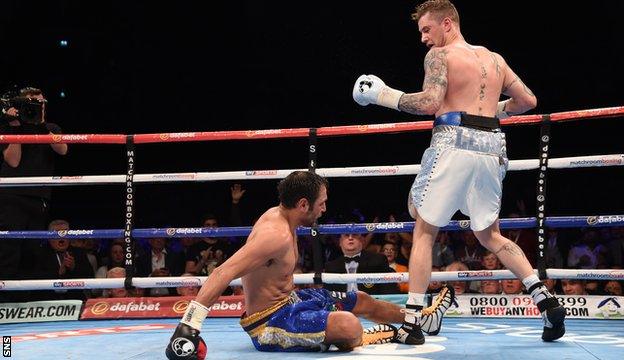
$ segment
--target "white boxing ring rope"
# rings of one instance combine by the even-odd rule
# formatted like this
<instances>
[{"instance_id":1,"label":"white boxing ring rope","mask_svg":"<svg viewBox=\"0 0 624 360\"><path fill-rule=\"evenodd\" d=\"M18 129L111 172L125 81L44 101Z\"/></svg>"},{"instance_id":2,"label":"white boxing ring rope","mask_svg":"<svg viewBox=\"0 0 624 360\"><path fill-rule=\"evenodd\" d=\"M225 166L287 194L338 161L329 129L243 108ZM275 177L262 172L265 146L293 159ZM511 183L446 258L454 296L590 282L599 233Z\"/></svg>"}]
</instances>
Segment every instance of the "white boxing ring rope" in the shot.
<instances>
[{"instance_id":1,"label":"white boxing ring rope","mask_svg":"<svg viewBox=\"0 0 624 360\"><path fill-rule=\"evenodd\" d=\"M86 289L101 289L124 288L124 278L112 278L110 279L68 279L46 280L22 280L0 281L0 288L7 290L33 290ZM407 282L410 274L404 272L398 273L341 274L333 273L321 273L323 283L337 284L358 283L388 283ZM440 282L449 281L494 280L516 279L515 275L509 270L478 270L474 271L464 271L432 272L431 280ZM549 279L607 280L624 280L624 270L604 270L546 269L547 275ZM162 277L132 278L132 285L139 288L185 287L190 286L201 286L206 280L207 276L191 276L187 277ZM314 273L294 274L294 284L314 284ZM229 284L234 287L241 285L240 279L236 279Z\"/></svg>"},{"instance_id":2,"label":"white boxing ring rope","mask_svg":"<svg viewBox=\"0 0 624 360\"><path fill-rule=\"evenodd\" d=\"M278 170L257 170L241 171L207 172L166 173L154 174L134 174L134 183L141 183L202 182L207 181L240 180L255 179L280 179L285 177L293 171L306 169L282 169ZM78 185L107 184L126 183L126 175L88 175L86 176L27 177L0 178L1 186L38 186L42 185L51 186ZM420 164L414 165L392 165L353 167L321 168L315 169L318 174L325 177L348 177L381 176L416 175L420 170ZM580 156L574 157L554 158L549 160L548 167L554 169L599 167L616 166L624 166L624 154L610 154L608 155ZM510 160L508 171L516 171L533 170L539 168L539 159L525 159L523 160Z\"/></svg>"}]
</instances>

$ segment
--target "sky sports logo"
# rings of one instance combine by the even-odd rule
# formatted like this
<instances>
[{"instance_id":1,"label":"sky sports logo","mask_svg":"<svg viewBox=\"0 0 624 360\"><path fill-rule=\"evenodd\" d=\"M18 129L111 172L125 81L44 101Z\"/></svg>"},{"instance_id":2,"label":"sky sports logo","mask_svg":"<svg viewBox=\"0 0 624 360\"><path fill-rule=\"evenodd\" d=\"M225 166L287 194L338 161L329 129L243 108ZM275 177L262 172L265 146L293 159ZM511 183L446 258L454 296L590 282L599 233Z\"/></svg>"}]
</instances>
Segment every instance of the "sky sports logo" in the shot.
<instances>
[{"instance_id":1,"label":"sky sports logo","mask_svg":"<svg viewBox=\"0 0 624 360\"><path fill-rule=\"evenodd\" d=\"M10 357L12 356L11 345L11 336L3 336L3 344L2 342L3 348L3 357Z\"/></svg>"}]
</instances>

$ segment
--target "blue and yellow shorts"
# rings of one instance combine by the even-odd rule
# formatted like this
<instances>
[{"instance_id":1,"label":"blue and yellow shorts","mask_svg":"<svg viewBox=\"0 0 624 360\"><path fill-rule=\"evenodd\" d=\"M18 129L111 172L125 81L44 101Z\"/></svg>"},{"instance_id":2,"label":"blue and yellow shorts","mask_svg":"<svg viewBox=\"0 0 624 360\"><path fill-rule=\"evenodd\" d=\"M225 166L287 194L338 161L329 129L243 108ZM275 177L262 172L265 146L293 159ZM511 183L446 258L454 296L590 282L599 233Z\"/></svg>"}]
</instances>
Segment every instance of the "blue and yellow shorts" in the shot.
<instances>
[{"instance_id":1,"label":"blue and yellow shorts","mask_svg":"<svg viewBox=\"0 0 624 360\"><path fill-rule=\"evenodd\" d=\"M262 351L300 352L307 351L320 351L327 348L323 345L328 316L331 311L352 311L357 301L357 292L331 292L325 289L309 288L292 292L291 295L268 309L246 316L244 313L240 323L244 330L249 334L256 349Z\"/></svg>"}]
</instances>

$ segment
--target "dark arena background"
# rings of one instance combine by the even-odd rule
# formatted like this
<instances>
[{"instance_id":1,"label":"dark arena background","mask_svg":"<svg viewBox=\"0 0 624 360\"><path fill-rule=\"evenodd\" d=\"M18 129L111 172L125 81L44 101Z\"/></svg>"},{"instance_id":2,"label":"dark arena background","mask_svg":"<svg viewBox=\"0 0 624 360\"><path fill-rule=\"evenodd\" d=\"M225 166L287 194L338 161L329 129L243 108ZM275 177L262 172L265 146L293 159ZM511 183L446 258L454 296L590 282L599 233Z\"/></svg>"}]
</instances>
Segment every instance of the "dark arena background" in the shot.
<instances>
[{"instance_id":1,"label":"dark arena background","mask_svg":"<svg viewBox=\"0 0 624 360\"><path fill-rule=\"evenodd\" d=\"M406 199L415 175L330 178L328 206L316 229L301 229L293 251L267 251L268 262L255 250L228 261L248 232L232 214L241 209L242 225L249 226L266 208L277 205L277 179L258 179L252 171L308 168L308 138L257 139L136 144L133 174L156 174L152 179L176 173L238 172L245 180L134 183L134 206L125 206L132 183L67 185L87 175L127 175L128 156L124 144L70 144L67 156L55 155L54 180L67 186L51 186L50 219L64 219L40 241L14 227L22 220L42 220L47 201L37 195L0 193L0 333L3 337L3 357L26 359L114 359L163 359L165 349L187 351L190 343L171 338L181 316L200 318L204 312L190 302L209 273L212 279L228 277L251 257L262 273L240 286L236 279L213 304L201 330L211 359L276 359L275 353L256 351L239 322L244 311L254 312L251 298L291 305L287 269L295 253L294 285L306 290L321 281L342 296L346 283L402 307L407 301L409 254L426 255L407 233ZM424 311L426 343L418 346L390 343L358 347L352 352L278 354L280 359L368 360L373 359L624 359L624 194L624 24L624 1L491 1L455 0L465 41L499 52L538 98L537 107L526 115L551 114L577 110L609 109L611 117L595 116L551 123L548 158L585 157L562 167L506 172L500 217L528 217L502 222L515 230L502 229L517 245L504 243L495 254L482 252L466 221L453 222L456 232L441 232L434 246L433 280L428 289L433 306ZM308 128L431 121L434 116L415 116L376 106L359 107L352 98L353 83L362 74L376 74L390 87L410 93L422 91L426 48L410 15L419 1L342 0L294 1L1 0L0 5L0 98L25 85L42 89L47 99L46 121L60 125L64 134L156 134ZM431 130L318 138L316 168L373 167L419 164L431 138ZM566 313L566 335L551 343L553 330L543 328L539 304L548 304L549 321L561 337L563 311L529 275L524 286L496 260L501 250L517 255L520 246ZM540 123L506 126L508 159L535 161L540 157ZM279 318L275 305L243 319L262 318L244 329L275 331L278 344L297 339L330 342L323 331L292 334L268 325L268 315ZM0 117L0 141L13 141L4 115ZM0 185L18 181L6 176L13 152L1 169ZM246 190L237 208L230 200L238 183ZM538 197L538 179L547 172L546 197ZM369 273L367 256L384 266ZM201 228L216 223L208 214L216 214L220 229ZM339 242L355 240L353 253ZM349 331L358 330L351 321L340 324ZM275 279L282 285L260 289ZM313 317L300 321L308 325L324 314ZM546 204L538 213L538 198Z\"/></svg>"},{"instance_id":2,"label":"dark arena background","mask_svg":"<svg viewBox=\"0 0 624 360\"><path fill-rule=\"evenodd\" d=\"M360 107L350 98L353 81L362 73L379 75L390 86L412 93L422 89L424 48L416 25L410 18L415 1L330 1L300 2L254 1L203 2L195 1L158 2L150 1L8 1L2 1L1 25L0 87L6 90L15 84L41 87L48 99L48 121L58 123L66 134L121 134L290 128L432 120L373 106ZM530 1L516 2L478 1L455 1L461 17L461 29L467 41L499 52L538 96L538 106L531 115L623 105L623 3L618 1L595 1L582 3ZM136 159L137 173L191 172L307 168L307 139L283 139L138 145ZM212 211L225 218L231 180L204 183L148 185L137 184L136 227L198 226L201 214ZM550 170L547 190L549 215L621 214L624 176L620 167ZM431 132L321 138L318 147L318 167L418 164ZM405 197L414 176L331 179L329 210L321 223L357 208L369 219L405 212ZM122 185L54 187L51 217L68 219L73 228L122 228L124 211ZM623 119L613 118L553 124L550 157L558 157L622 153ZM73 144L68 155L56 160L56 175L122 174L125 170L124 146ZM516 201L524 200L528 216L534 216L536 171L507 173L501 217L516 211ZM242 181L246 191L242 204L247 225L266 207L276 204L275 180ZM537 159L538 126L507 126L509 159Z\"/></svg>"}]
</instances>

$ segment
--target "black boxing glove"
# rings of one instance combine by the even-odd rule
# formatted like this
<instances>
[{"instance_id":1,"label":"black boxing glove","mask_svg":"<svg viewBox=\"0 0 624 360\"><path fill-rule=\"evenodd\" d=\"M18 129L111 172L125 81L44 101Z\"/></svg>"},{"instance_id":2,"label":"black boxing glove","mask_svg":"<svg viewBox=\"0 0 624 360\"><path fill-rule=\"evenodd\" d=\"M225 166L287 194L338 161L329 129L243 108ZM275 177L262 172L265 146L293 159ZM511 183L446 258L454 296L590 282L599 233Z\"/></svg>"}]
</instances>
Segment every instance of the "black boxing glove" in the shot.
<instances>
[{"instance_id":1,"label":"black boxing glove","mask_svg":"<svg viewBox=\"0 0 624 360\"><path fill-rule=\"evenodd\" d=\"M207 347L203 339L199 335L200 331L195 329L190 326L183 323L179 323L165 351L166 357L171 360L204 360L207 353Z\"/></svg>"}]
</instances>

